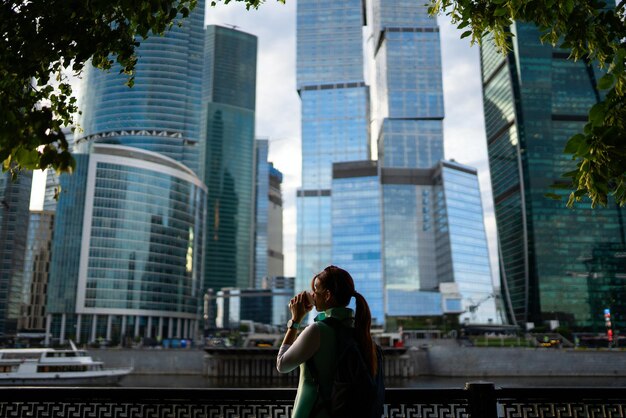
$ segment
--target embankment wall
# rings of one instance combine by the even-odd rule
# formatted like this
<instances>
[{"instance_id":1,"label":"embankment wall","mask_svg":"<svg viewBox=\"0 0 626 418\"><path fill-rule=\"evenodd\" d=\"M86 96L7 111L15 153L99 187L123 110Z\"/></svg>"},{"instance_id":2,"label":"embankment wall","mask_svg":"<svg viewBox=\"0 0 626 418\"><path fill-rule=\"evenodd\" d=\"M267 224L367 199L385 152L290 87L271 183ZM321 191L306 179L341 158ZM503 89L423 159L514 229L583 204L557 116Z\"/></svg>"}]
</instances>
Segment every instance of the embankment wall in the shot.
<instances>
[{"instance_id":1,"label":"embankment wall","mask_svg":"<svg viewBox=\"0 0 626 418\"><path fill-rule=\"evenodd\" d=\"M104 362L105 367L109 368L134 366L133 374L164 374L199 375L203 374L203 361L205 353L203 350L193 349L94 349L89 352L92 357Z\"/></svg>"},{"instance_id":2,"label":"embankment wall","mask_svg":"<svg viewBox=\"0 0 626 418\"><path fill-rule=\"evenodd\" d=\"M504 376L626 376L626 351L614 351L559 349L533 348L498 348L434 345L411 353L417 363L418 375L429 375L447 377L463 377L468 376L481 377Z\"/></svg>"},{"instance_id":3,"label":"embankment wall","mask_svg":"<svg viewBox=\"0 0 626 418\"><path fill-rule=\"evenodd\" d=\"M453 344L448 344L409 349L403 356L402 362L397 362L395 366L390 364L386 374L408 377L417 376L467 377L521 376L626 376L626 351L612 351L530 348L490 348L464 347ZM106 350L91 350L91 355L96 359L104 361L106 367L126 367L132 365L136 374L165 374L212 375L211 370L216 371L215 359L208 361L203 350L191 349L178 350L174 349L157 350L151 349L108 349ZM266 359L269 367L273 367L274 358ZM248 370L243 367L229 370Z\"/></svg>"}]
</instances>

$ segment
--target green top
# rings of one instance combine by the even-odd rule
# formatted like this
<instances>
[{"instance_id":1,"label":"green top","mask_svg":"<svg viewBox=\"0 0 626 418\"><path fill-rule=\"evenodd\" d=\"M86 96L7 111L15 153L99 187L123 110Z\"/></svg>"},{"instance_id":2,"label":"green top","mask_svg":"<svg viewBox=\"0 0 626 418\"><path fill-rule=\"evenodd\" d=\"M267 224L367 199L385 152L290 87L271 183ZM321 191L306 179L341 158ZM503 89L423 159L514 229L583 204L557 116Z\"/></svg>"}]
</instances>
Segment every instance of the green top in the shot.
<instances>
[{"instance_id":1,"label":"green top","mask_svg":"<svg viewBox=\"0 0 626 418\"><path fill-rule=\"evenodd\" d=\"M335 334L332 328L321 321L328 317L336 318L343 321L354 316L352 309L340 307L336 307L327 310L317 315L315 319L316 324L320 332L320 343L318 351L313 356L313 360L319 374L320 386L320 390L324 398L329 399L334 373L334 365L336 361ZM300 366L300 373L298 389L293 409L292 418L330 418L326 410L322 408L315 417L309 417L311 411L317 399L317 386L306 364L302 363ZM351 326L354 326L353 321L349 321Z\"/></svg>"}]
</instances>

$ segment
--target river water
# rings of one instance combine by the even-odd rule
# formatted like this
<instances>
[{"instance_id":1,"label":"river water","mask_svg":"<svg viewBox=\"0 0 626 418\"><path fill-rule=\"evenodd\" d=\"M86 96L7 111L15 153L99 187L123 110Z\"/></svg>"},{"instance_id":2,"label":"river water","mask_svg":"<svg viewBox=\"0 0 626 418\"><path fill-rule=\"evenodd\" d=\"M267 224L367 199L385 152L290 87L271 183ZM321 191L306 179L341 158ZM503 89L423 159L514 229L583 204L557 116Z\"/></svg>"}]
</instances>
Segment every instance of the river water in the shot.
<instances>
[{"instance_id":1,"label":"river water","mask_svg":"<svg viewBox=\"0 0 626 418\"><path fill-rule=\"evenodd\" d=\"M493 377L486 378L468 377L435 377L422 376L414 378L406 378L386 379L386 388L463 388L466 382L475 381L489 381L500 387L621 387L626 388L626 376L618 377ZM124 378L119 385L125 387L162 387L185 388L294 388L298 385L295 380L284 378L252 379L210 378L197 375L145 375L133 374Z\"/></svg>"}]
</instances>

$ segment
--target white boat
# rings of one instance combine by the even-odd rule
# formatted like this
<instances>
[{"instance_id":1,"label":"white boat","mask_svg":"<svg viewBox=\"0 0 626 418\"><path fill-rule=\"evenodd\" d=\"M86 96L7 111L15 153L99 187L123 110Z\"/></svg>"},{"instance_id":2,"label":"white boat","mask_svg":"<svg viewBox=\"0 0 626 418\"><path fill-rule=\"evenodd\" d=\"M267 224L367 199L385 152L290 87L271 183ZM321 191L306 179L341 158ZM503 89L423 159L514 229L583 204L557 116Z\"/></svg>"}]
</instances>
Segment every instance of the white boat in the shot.
<instances>
[{"instance_id":1,"label":"white boat","mask_svg":"<svg viewBox=\"0 0 626 418\"><path fill-rule=\"evenodd\" d=\"M77 349L74 343L70 341L71 349L63 350L48 348L10 349L0 349L0 385L60 385L64 386L73 385L111 385L117 383L125 376L132 372L132 368L105 369L102 362L93 360L86 351Z\"/></svg>"}]
</instances>

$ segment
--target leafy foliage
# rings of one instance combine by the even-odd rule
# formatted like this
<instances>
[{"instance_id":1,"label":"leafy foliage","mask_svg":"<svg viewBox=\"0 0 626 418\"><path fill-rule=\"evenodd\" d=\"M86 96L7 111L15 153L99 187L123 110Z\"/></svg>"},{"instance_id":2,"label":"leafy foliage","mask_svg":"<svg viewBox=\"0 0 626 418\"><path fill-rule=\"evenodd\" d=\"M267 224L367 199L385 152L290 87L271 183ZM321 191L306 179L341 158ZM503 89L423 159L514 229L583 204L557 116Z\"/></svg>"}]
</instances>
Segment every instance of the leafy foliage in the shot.
<instances>
[{"instance_id":1,"label":"leafy foliage","mask_svg":"<svg viewBox=\"0 0 626 418\"><path fill-rule=\"evenodd\" d=\"M626 48L625 1L616 8L606 8L606 4L598 0L431 0L428 11L432 14L447 12L458 29L464 29L461 38L471 36L471 43L479 43L487 33L491 33L497 46L505 53L510 47L510 39L513 35L509 29L514 21L535 23L540 31L542 41L571 50L570 59L597 63L608 71L598 82L598 88L604 97L589 110L589 121L582 132L570 138L564 151L577 161L577 169L563 175L571 181L568 186L571 191L567 205L571 206L586 196L590 198L593 206L600 205L606 206L611 194L620 205L626 204L626 74L625 70ZM549 194L555 198L560 195Z\"/></svg>"},{"instance_id":2,"label":"leafy foliage","mask_svg":"<svg viewBox=\"0 0 626 418\"><path fill-rule=\"evenodd\" d=\"M89 59L96 68L110 69L115 61L129 77L127 84L132 87L134 70L137 59L134 52L140 41L151 35L161 35L174 24L180 24L196 5L198 0L4 0L0 6L0 36L2 43L0 49L0 158L4 171L9 170L15 173L21 169L44 169L50 166L59 172L71 172L76 164L68 148L68 143L61 127L71 125L78 110L71 86L66 75L68 71L79 76ZM234 0L245 2L247 8L257 8L263 0Z\"/></svg>"}]
</instances>

